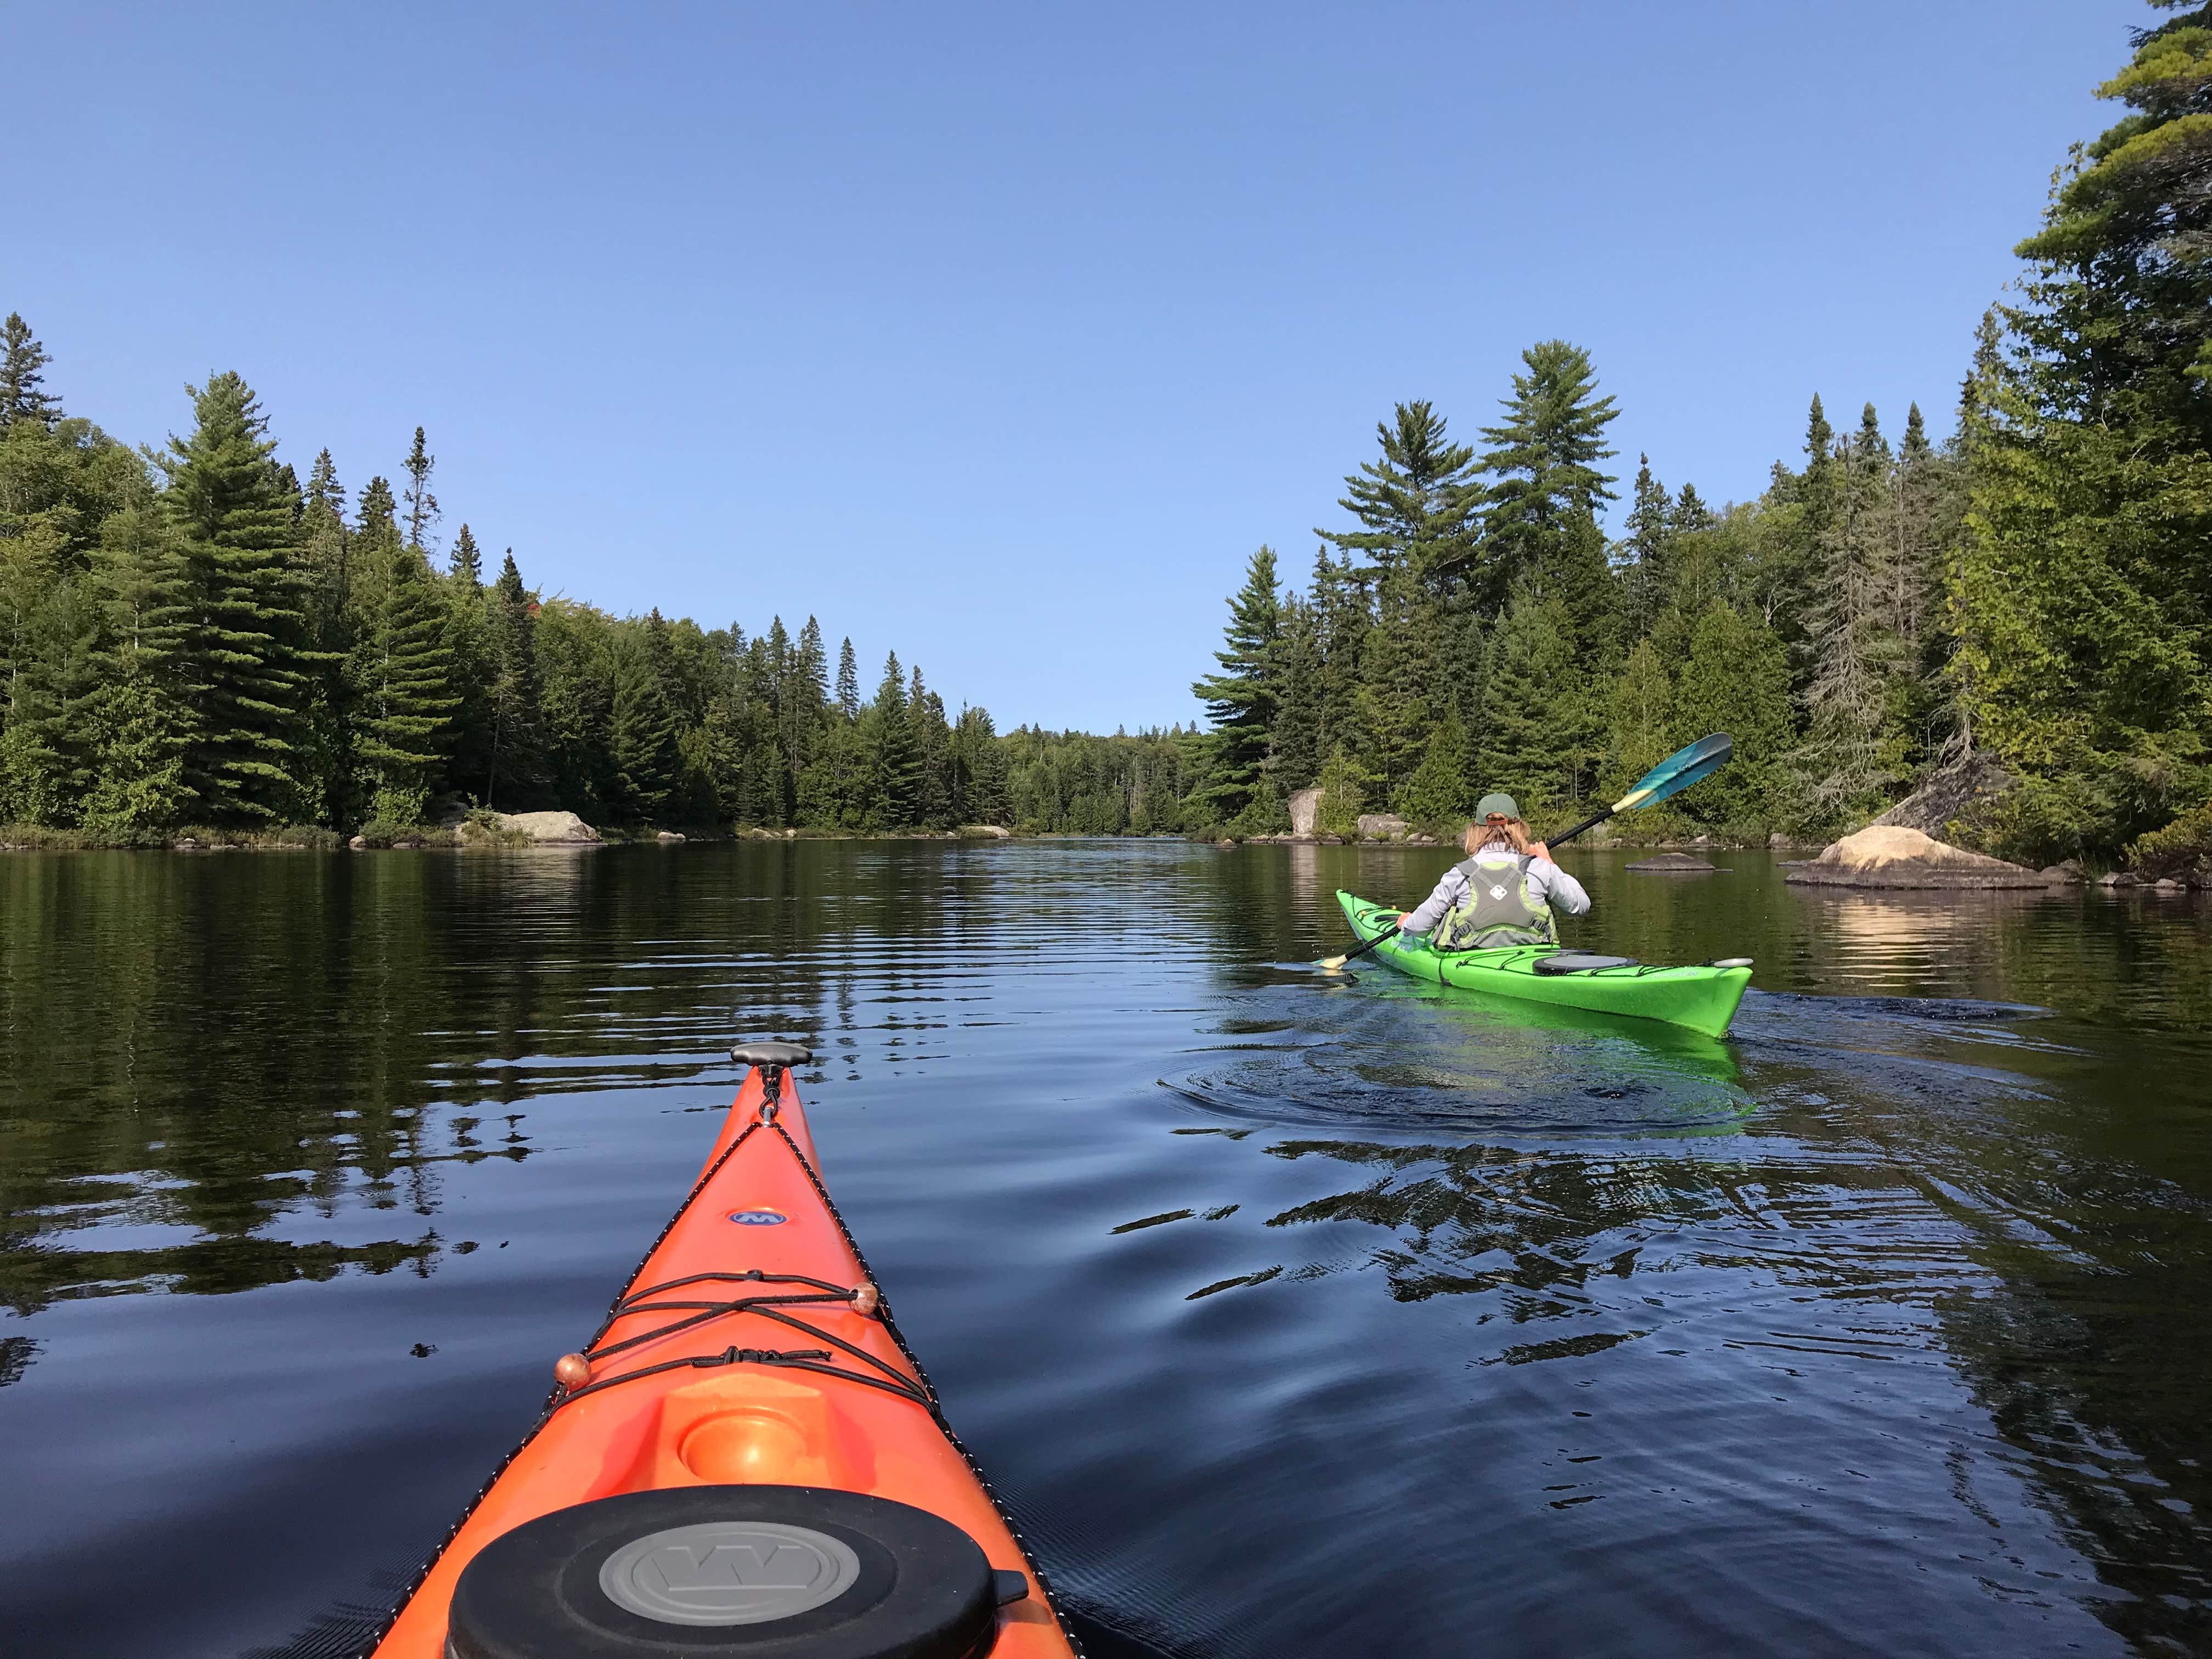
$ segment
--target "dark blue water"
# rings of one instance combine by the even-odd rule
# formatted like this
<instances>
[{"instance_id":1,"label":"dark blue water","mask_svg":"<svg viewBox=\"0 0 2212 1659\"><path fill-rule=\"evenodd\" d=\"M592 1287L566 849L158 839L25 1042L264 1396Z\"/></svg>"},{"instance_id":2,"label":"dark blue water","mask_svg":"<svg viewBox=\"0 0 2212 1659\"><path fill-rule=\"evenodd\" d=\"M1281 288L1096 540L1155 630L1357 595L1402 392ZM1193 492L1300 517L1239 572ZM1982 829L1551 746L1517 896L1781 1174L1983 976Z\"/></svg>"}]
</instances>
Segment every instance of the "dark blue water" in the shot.
<instances>
[{"instance_id":1,"label":"dark blue water","mask_svg":"<svg viewBox=\"0 0 2212 1659\"><path fill-rule=\"evenodd\" d=\"M1759 969L1731 1042L1439 993L1375 970L1330 981L1302 964L1347 942L1332 890L1411 900L1449 859L1437 851L1035 842L749 844L547 855L10 855L0 872L0 1649L47 1656L344 1654L535 1413L554 1358L587 1333L687 1186L736 1078L721 1052L736 1034L811 1036L830 1058L801 1082L830 1182L949 1406L1088 1630L1163 1655L2211 1652L2212 917L2201 902L2078 893L1911 902L1787 889L1764 854L1688 882L1627 875L1623 855L1570 854L1598 901L1575 941L1656 960L1754 954Z\"/></svg>"}]
</instances>

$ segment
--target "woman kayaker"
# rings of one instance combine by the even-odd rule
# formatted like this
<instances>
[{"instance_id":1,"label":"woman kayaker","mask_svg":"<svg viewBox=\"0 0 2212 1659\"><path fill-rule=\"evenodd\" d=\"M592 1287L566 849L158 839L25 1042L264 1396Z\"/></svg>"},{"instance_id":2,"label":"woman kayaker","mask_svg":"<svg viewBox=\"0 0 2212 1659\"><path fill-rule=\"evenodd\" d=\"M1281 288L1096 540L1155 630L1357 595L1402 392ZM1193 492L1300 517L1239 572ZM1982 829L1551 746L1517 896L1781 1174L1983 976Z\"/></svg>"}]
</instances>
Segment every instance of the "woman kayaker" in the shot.
<instances>
[{"instance_id":1,"label":"woman kayaker","mask_svg":"<svg viewBox=\"0 0 2212 1659\"><path fill-rule=\"evenodd\" d=\"M1580 883L1552 861L1546 843L1531 838L1514 799L1495 792L1482 798L1462 842L1469 857L1446 872L1427 899L1400 921L1401 937L1430 934L1429 947L1440 951L1558 943L1553 906L1575 916L1587 913L1591 902Z\"/></svg>"}]
</instances>

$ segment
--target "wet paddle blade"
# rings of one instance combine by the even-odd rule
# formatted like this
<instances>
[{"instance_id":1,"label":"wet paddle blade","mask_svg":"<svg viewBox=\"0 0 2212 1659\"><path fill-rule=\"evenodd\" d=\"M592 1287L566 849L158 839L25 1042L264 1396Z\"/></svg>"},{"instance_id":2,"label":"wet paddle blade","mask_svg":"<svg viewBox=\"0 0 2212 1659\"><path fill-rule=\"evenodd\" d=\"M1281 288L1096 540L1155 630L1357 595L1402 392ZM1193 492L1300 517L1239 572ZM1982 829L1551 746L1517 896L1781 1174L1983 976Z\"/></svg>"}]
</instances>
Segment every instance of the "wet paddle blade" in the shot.
<instances>
[{"instance_id":1,"label":"wet paddle blade","mask_svg":"<svg viewBox=\"0 0 2212 1659\"><path fill-rule=\"evenodd\" d=\"M1652 767L1611 810L1616 812L1662 801L1711 775L1732 758L1733 739L1723 732L1705 737L1671 755Z\"/></svg>"}]
</instances>

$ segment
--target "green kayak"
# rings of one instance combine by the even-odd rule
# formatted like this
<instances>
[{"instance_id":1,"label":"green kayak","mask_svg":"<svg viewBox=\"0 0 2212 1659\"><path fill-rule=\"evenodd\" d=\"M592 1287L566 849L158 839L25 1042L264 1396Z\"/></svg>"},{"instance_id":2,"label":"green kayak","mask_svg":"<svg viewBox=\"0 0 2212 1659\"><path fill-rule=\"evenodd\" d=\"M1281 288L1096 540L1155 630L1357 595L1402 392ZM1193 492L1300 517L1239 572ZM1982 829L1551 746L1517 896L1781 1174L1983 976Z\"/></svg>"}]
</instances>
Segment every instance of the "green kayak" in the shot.
<instances>
[{"instance_id":1,"label":"green kayak","mask_svg":"<svg viewBox=\"0 0 2212 1659\"><path fill-rule=\"evenodd\" d=\"M1376 947L1370 955L1410 975L1491 994L1671 1023L1717 1037L1724 1036L1752 974L1747 964L1667 967L1643 964L1626 958L1590 957L1551 946L1522 946L1444 953L1392 940ZM1336 895L1354 931L1364 943L1390 928L1401 913L1340 890Z\"/></svg>"}]
</instances>

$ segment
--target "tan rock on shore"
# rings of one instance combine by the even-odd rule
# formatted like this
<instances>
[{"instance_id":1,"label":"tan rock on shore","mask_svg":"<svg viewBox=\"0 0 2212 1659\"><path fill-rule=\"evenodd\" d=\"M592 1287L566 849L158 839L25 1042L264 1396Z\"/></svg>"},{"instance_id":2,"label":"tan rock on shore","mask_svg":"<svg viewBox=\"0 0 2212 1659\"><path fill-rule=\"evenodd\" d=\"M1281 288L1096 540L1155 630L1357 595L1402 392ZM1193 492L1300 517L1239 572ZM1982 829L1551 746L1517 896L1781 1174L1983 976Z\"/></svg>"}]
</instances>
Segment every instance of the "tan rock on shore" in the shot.
<instances>
[{"instance_id":1,"label":"tan rock on shore","mask_svg":"<svg viewBox=\"0 0 2212 1659\"><path fill-rule=\"evenodd\" d=\"M1793 884L1899 889L1972 890L2043 887L2051 884L2051 878L2037 871L1948 845L1914 828L1878 824L1830 845L1818 858L1790 867L1785 879Z\"/></svg>"},{"instance_id":2,"label":"tan rock on shore","mask_svg":"<svg viewBox=\"0 0 2212 1659\"><path fill-rule=\"evenodd\" d=\"M599 843L601 839L597 831L571 811L550 811L498 815L501 828L526 834L534 843L551 845L584 845Z\"/></svg>"}]
</instances>

